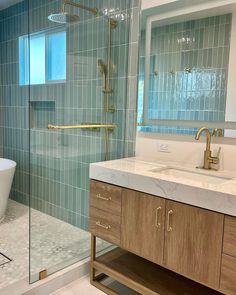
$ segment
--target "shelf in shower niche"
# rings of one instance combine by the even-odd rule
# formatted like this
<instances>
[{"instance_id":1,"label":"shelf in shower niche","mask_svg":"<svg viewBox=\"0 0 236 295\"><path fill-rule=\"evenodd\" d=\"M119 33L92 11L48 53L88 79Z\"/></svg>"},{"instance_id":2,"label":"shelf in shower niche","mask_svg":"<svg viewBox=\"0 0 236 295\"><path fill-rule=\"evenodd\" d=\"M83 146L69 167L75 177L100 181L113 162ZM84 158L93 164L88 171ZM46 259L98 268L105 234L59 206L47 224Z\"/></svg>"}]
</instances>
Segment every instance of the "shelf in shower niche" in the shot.
<instances>
[{"instance_id":1,"label":"shelf in shower niche","mask_svg":"<svg viewBox=\"0 0 236 295\"><path fill-rule=\"evenodd\" d=\"M54 121L55 119L55 101L30 101L30 126L33 128L45 128L46 125L47 127L47 122L50 121Z\"/></svg>"}]
</instances>

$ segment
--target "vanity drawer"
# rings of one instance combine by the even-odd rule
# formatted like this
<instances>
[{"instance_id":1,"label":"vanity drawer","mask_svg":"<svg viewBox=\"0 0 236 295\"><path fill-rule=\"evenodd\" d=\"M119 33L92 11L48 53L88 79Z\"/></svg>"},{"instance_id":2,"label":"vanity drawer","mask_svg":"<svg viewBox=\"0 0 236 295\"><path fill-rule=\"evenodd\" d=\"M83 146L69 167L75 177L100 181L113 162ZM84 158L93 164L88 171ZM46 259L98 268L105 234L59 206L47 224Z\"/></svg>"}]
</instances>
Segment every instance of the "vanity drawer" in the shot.
<instances>
[{"instance_id":1,"label":"vanity drawer","mask_svg":"<svg viewBox=\"0 0 236 295\"><path fill-rule=\"evenodd\" d=\"M233 257L228 255L223 254L222 257L221 279L220 286L221 291L228 295L235 295L236 293L236 283L235 285L236 277L236 258Z\"/></svg>"},{"instance_id":2,"label":"vanity drawer","mask_svg":"<svg viewBox=\"0 0 236 295\"><path fill-rule=\"evenodd\" d=\"M224 235L223 250L224 253L230 255L234 257L236 257L236 218L234 217L226 216L225 219Z\"/></svg>"},{"instance_id":3,"label":"vanity drawer","mask_svg":"<svg viewBox=\"0 0 236 295\"><path fill-rule=\"evenodd\" d=\"M120 215L121 211L121 202L122 188L102 182L91 180L90 183L90 206L109 212L118 215Z\"/></svg>"},{"instance_id":4,"label":"vanity drawer","mask_svg":"<svg viewBox=\"0 0 236 295\"><path fill-rule=\"evenodd\" d=\"M114 244L119 245L120 245L120 216L109 213L99 209L92 207L90 207L90 230L92 234Z\"/></svg>"}]
</instances>

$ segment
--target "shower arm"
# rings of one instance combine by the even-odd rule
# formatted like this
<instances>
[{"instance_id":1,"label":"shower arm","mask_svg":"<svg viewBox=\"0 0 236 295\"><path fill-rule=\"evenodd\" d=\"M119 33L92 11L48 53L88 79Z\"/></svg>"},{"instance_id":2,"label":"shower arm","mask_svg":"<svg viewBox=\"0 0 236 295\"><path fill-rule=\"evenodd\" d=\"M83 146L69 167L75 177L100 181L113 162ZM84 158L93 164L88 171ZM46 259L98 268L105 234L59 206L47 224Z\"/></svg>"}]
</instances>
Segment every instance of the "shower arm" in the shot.
<instances>
[{"instance_id":1,"label":"shower arm","mask_svg":"<svg viewBox=\"0 0 236 295\"><path fill-rule=\"evenodd\" d=\"M96 15L98 13L98 9L96 8L90 8L84 5L80 4L78 4L74 2L67 0L65 0L62 5L62 12L65 13L65 11L66 5L70 5L76 7L86 10Z\"/></svg>"}]
</instances>

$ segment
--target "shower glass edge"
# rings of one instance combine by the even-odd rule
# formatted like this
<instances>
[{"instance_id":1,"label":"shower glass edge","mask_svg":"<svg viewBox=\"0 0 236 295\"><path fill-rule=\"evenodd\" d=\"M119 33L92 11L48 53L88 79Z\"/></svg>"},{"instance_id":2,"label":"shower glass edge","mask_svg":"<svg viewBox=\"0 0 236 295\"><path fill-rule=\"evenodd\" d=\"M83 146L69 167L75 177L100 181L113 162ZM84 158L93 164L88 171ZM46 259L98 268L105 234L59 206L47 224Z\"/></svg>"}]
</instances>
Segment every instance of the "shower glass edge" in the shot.
<instances>
[{"instance_id":1,"label":"shower glass edge","mask_svg":"<svg viewBox=\"0 0 236 295\"><path fill-rule=\"evenodd\" d=\"M125 134L127 71L129 39L129 17L130 1L84 0L75 2L91 7L98 5L99 14L95 15L77 7L66 7L74 15L79 14L79 21L63 24L52 22L47 18L50 14L60 12L62 1L54 0L45 0L37 1L33 0L29 2L29 78L30 82L29 93L29 116L30 206L30 283L35 282L88 257L90 252L89 213L89 167L90 163L103 161L107 158L106 151L107 142L105 129L96 128L90 129L48 129L48 124L56 125L105 124L116 124L117 128L109 132L109 159L116 159L124 156ZM112 104L116 108L115 112L105 112L104 105L103 80L98 68L98 61L102 59L106 64L108 57L108 20L107 11L123 14L113 32L112 49L111 55L113 72L111 78L112 92L110 96ZM100 239L97 246L101 251L110 245Z\"/></svg>"}]
</instances>

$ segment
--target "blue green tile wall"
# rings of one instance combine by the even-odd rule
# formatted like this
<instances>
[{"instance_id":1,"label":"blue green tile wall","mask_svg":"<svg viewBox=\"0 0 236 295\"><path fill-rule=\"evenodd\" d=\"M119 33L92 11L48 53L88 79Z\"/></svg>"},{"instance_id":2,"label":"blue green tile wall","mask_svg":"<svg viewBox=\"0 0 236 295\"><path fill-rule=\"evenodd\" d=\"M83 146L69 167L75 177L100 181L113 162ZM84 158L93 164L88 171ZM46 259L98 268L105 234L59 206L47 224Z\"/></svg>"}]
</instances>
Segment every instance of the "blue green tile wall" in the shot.
<instances>
[{"instance_id":1,"label":"blue green tile wall","mask_svg":"<svg viewBox=\"0 0 236 295\"><path fill-rule=\"evenodd\" d=\"M27 204L29 203L29 147L28 134L29 136L28 115L29 87L19 87L18 68L19 63L18 54L18 37L28 33L28 5L27 1L24 1L7 9L0 11L0 74L1 78L0 89L0 140L1 152L0 157L10 158L17 162L17 168L14 180L13 188L11 193L11 197L20 202Z\"/></svg>"},{"instance_id":2,"label":"blue green tile wall","mask_svg":"<svg viewBox=\"0 0 236 295\"><path fill-rule=\"evenodd\" d=\"M232 14L223 15L158 27L152 29L150 82L149 89L149 104L148 115L149 119L184 120L219 121L224 121L225 117L225 109L227 90L227 80L229 57ZM145 34L142 33L140 66L138 119L140 123L142 119L144 70L144 60ZM195 129L168 127L148 126L139 128L141 131L154 132L193 134ZM185 70L190 69L190 74Z\"/></svg>"},{"instance_id":3,"label":"blue green tile wall","mask_svg":"<svg viewBox=\"0 0 236 295\"><path fill-rule=\"evenodd\" d=\"M137 72L133 73L131 67L130 48L137 48L138 42L138 33L131 35L131 26L132 16L137 13L140 2L124 0L103 0L99 1L89 0L79 2L91 7L96 6L101 13L97 16L91 15L84 11L79 10L80 22L65 26L67 37L67 81L62 83L26 86L19 86L18 68L19 64L18 51L18 37L27 34L28 28L31 33L57 28L59 26L47 20L47 15L60 11L61 1L33 0L29 2L29 19L27 15L27 0L1 12L1 52L6 52L1 59L1 73L7 73L5 78L1 75L1 88L0 111L4 118L0 120L3 133L3 156L11 158L18 163L16 175L11 195L14 200L27 204L29 200L29 181L30 183L30 199L32 207L46 213L84 229L88 229L89 185L89 163L105 160L105 150L104 131L94 130L90 131L80 130L52 131L47 129L47 124L76 124L84 122L108 123L113 122L117 124L118 128L110 134L110 147L109 158L114 159L134 155L135 124L128 128L126 124L127 113L132 114L135 122L135 108L136 97L132 97L135 102L131 103L128 97L131 85L137 78ZM107 60L108 16L117 19L118 27L113 31L112 50L112 63L113 73L111 82L113 90L111 97L111 102L116 108L116 112L108 114L104 113L104 103L102 79L97 66L98 59ZM72 9L74 13L79 13L77 9Z\"/></svg>"}]
</instances>

